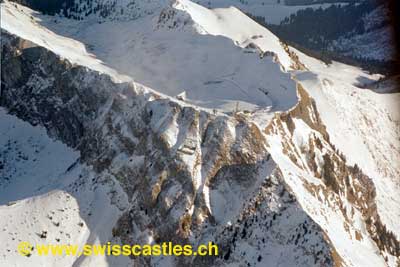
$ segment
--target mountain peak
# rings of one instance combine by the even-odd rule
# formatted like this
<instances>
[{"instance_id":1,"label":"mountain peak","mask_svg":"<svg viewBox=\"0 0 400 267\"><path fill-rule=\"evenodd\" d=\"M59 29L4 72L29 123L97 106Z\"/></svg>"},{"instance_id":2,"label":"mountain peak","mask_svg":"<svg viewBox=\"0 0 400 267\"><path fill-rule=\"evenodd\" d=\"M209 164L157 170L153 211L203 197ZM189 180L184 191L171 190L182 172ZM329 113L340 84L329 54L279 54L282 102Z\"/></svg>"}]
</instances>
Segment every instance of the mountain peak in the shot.
<instances>
[{"instance_id":1,"label":"mountain peak","mask_svg":"<svg viewBox=\"0 0 400 267\"><path fill-rule=\"evenodd\" d=\"M63 8L68 15L45 15L10 1L1 2L2 63L0 110L0 143L4 148L0 153L0 209L1 249L0 265L67 266L307 266L348 266L395 267L399 264L400 166L393 159L400 158L400 123L397 111L400 95L393 87L396 80L369 73L357 67L333 61L328 64L286 44L270 31L226 1L218 8L209 9L188 0L164 1L99 1L74 1ZM218 257L88 257L39 257L34 251L27 257L19 256L14 249L21 239L39 244L42 240L79 245L105 243L152 245L168 241L195 246L209 242L217 244L221 253ZM278 10L291 7L269 1L256 4ZM252 5L241 0L241 7Z\"/></svg>"}]
</instances>

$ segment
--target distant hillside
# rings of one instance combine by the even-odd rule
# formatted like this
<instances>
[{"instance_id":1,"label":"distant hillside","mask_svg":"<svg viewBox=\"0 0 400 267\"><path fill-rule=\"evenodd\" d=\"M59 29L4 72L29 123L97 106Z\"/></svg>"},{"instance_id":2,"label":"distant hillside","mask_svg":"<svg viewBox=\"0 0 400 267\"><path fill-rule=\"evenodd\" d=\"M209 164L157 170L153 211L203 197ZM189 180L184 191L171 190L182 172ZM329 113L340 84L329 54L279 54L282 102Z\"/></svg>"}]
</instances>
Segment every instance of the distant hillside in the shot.
<instances>
[{"instance_id":1,"label":"distant hillside","mask_svg":"<svg viewBox=\"0 0 400 267\"><path fill-rule=\"evenodd\" d=\"M64 10L66 10L74 5L75 0L13 0L13 2L17 2L18 3L29 7L35 10L40 11L46 14L53 15L57 13L59 13Z\"/></svg>"},{"instance_id":2,"label":"distant hillside","mask_svg":"<svg viewBox=\"0 0 400 267\"><path fill-rule=\"evenodd\" d=\"M293 46L326 61L335 60L354 65L358 65L370 71L387 72L394 64L394 54L395 48L393 44L393 39L387 5L373 1L364 1L358 4L334 5L327 8L308 8L300 10L286 18L278 25L271 24L266 22L264 17L260 16L254 17L257 21L267 27L283 40Z\"/></svg>"},{"instance_id":3,"label":"distant hillside","mask_svg":"<svg viewBox=\"0 0 400 267\"><path fill-rule=\"evenodd\" d=\"M363 1L364 0L345 0L341 1L333 0L284 0L284 3L287 5L306 5L328 3L339 3L337 2L344 3L359 3ZM276 0L278 1L280 0Z\"/></svg>"}]
</instances>

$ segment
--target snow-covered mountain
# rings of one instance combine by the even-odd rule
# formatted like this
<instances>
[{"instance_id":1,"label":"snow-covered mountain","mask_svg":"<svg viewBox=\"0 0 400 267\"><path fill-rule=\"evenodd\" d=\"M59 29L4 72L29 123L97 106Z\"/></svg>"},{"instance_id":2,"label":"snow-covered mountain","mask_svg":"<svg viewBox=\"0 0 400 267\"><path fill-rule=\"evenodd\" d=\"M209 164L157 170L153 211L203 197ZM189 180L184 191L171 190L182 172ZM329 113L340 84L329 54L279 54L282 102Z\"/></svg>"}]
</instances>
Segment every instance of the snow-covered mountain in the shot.
<instances>
[{"instance_id":1,"label":"snow-covered mountain","mask_svg":"<svg viewBox=\"0 0 400 267\"><path fill-rule=\"evenodd\" d=\"M400 164L400 118L397 107L400 102L400 92L392 88L386 93L387 81L380 75L371 75L355 67L334 62L328 65L289 46L234 7L209 9L188 0L166 1L137 1L131 6L129 1L82 1L79 12L88 8L108 13L106 17L88 14L77 19L44 15L16 3L5 1L1 5L2 55L0 113L1 150L0 157L0 210L1 266L156 266L398 266L400 262ZM81 244L94 243L148 244L169 241L197 245L211 240L220 246L220 257L146 257L132 259L127 257L39 257L33 253L30 257L19 256L15 249L20 241ZM132 8L118 12L119 5Z\"/></svg>"}]
</instances>

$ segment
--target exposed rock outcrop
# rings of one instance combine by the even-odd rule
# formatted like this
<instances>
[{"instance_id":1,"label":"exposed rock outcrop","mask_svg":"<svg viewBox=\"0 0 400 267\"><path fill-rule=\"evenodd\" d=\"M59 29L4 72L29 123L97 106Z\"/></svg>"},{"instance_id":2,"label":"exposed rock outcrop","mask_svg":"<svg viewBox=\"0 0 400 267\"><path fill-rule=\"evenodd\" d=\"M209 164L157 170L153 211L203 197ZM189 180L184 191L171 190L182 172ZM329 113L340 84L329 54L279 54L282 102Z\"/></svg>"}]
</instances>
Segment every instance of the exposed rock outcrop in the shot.
<instances>
[{"instance_id":1,"label":"exposed rock outcrop","mask_svg":"<svg viewBox=\"0 0 400 267\"><path fill-rule=\"evenodd\" d=\"M46 49L2 31L2 41L1 106L6 107L9 112L34 125L43 125L51 137L60 140L81 153L81 162L93 167L94 171L105 177L112 176L119 182L130 202L130 207L124 211L113 231L114 236L127 243L139 243L171 241L177 243L197 244L212 241L220 245L220 257L182 257L175 260L175 266L218 266L230 263L242 265L260 262L278 262L275 254L280 253L280 262L308 266L329 266L333 264L328 245L324 240L322 230L301 209L295 198L285 188L282 182L282 176L269 154L265 137L256 125L245 119L212 114L162 97L136 83L116 83L108 76L81 66L72 65ZM136 258L138 265L154 265L153 258ZM255 253L245 254L249 245Z\"/></svg>"}]
</instances>

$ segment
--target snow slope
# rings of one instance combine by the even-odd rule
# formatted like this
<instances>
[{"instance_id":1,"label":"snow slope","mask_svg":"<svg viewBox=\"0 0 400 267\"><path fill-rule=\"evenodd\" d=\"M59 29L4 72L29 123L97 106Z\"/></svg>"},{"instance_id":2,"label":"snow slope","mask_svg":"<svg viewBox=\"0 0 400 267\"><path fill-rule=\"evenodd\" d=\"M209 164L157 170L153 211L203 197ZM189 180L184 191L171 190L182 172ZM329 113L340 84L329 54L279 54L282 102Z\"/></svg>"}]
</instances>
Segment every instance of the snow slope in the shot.
<instances>
[{"instance_id":1,"label":"snow slope","mask_svg":"<svg viewBox=\"0 0 400 267\"><path fill-rule=\"evenodd\" d=\"M232 28L226 37L233 38L232 41L222 37L217 38L199 34L193 28L187 15L181 12L170 19L176 20L180 30L174 30L164 26L170 22L158 22L158 14L137 19L135 23L127 22L118 22L90 23L58 18L56 24L52 17L46 16L30 19L30 11L25 8L17 9L7 1L2 7L2 28L11 32L15 32L27 39L44 46L59 54L68 56L70 60L100 71L106 71L106 66L86 52L82 44L78 44L76 48L65 55L64 47L70 43L73 47L76 41L66 39L56 33L80 40L100 59L106 64L125 74L134 77L135 81L150 87L170 96L175 96L186 91L187 102L199 106L229 111L236 110L256 110L261 109L271 112L290 109L297 101L295 84L288 73L282 72L279 65L274 63L274 58L269 55L260 60L257 50L251 49L247 52L230 44L233 40L243 47L253 42L265 52L270 51L278 55L279 60L286 69L290 68L290 59L276 37L235 9L228 9L225 18L230 16L237 17L236 22L245 19L247 29L242 27L240 33L236 34L234 30L239 24L231 24L226 20L216 20L216 14L197 5L193 7L199 11L198 18L216 23L200 26L214 34L219 34L224 27ZM272 80L262 73L268 73L276 78ZM32 34L35 28L40 34ZM43 25L52 31L44 30ZM23 22L26 27L19 27ZM12 16L19 17L15 21ZM266 49L269 44L272 49Z\"/></svg>"},{"instance_id":2,"label":"snow slope","mask_svg":"<svg viewBox=\"0 0 400 267\"><path fill-rule=\"evenodd\" d=\"M292 49L310 71L300 73L294 77L310 94L315 101L323 122L325 123L333 144L346 155L350 164L357 164L373 179L377 187L378 199L378 209L380 213L390 230L400 236L399 229L396 222L400 219L400 182L397 177L399 177L400 165L398 161L389 164L388 159L400 158L400 144L397 140L399 134L398 125L399 127L398 103L400 103L400 93L381 94L359 88L367 84L375 82L381 76L368 74L357 68L334 62L329 66L296 50ZM235 8L210 10L197 6L188 0L178 0L177 9L186 10L205 33L216 35L223 35L240 44L246 44L250 35L266 36L254 42L265 51L273 51L286 61L285 67L289 68L291 59L279 43L277 38L265 29L250 20Z\"/></svg>"},{"instance_id":3,"label":"snow slope","mask_svg":"<svg viewBox=\"0 0 400 267\"><path fill-rule=\"evenodd\" d=\"M72 63L79 64L98 71L104 73L111 75L118 80L123 81L129 80L129 78L117 75L116 71L103 65L101 61L94 56L87 52L86 47L80 42L58 35L37 23L41 20L35 20L33 16L37 13L23 6L14 4L10 2L6 2L2 4L1 13L1 27L9 32L17 34L23 38L29 40L38 45L46 48L67 59Z\"/></svg>"},{"instance_id":4,"label":"snow slope","mask_svg":"<svg viewBox=\"0 0 400 267\"><path fill-rule=\"evenodd\" d=\"M77 257L66 256L54 257L41 257L34 253L29 257L23 257L17 253L16 248L21 241L29 241L32 245L39 244L75 244L79 245L103 243L111 239L111 230L121 212L116 205L111 205L111 191L122 192L116 183L109 181L99 182L91 169L79 163L79 153L69 148L59 141L55 141L49 138L45 129L39 126L35 127L9 114L1 107L0 112L0 145L2 149L0 156L2 167L0 171L0 211L2 218L0 222L0 237L2 241L0 245L0 266L21 266L25 265L38 266L69 266L78 261ZM103 257L84 258L81 264L90 263L102 267L108 261ZM121 198L116 200L123 206L126 200L121 193ZM43 232L47 232L46 237L41 237ZM122 264L124 259L120 257L121 262L116 264Z\"/></svg>"},{"instance_id":5,"label":"snow slope","mask_svg":"<svg viewBox=\"0 0 400 267\"><path fill-rule=\"evenodd\" d=\"M349 164L357 164L374 182L377 189L377 200L378 210L388 228L400 237L398 222L400 218L400 193L400 182L398 178L400 174L400 161L392 160L400 157L400 145L398 141L400 120L398 109L400 101L400 93L381 94L368 89L361 89L367 84L373 83L381 76L368 74L357 68L338 63L327 66L297 51L300 58L313 73L300 73L295 77L315 101L317 108L330 136L330 140L346 157Z\"/></svg>"},{"instance_id":6,"label":"snow slope","mask_svg":"<svg viewBox=\"0 0 400 267\"><path fill-rule=\"evenodd\" d=\"M315 131L302 121L295 119L295 131L293 134L293 150L300 154L299 158L296 161L292 162L293 155L287 153L287 148L284 147L286 143L281 141L286 138L290 138L290 133L285 127L283 132L278 132L268 135L267 140L269 141L271 154L274 159L280 167L287 183L294 191L302 206L321 227L330 238L333 246L341 258L340 262L345 266L387 266L385 261L381 255L379 249L366 231L367 227L359 211L353 208L351 203L347 201L344 195L336 195L333 193L325 193L329 190L319 177L306 167L310 155L302 155L301 151L307 150L311 146L318 160L318 168L323 170L325 162L321 159L330 152L329 146L323 143L323 147L320 152L316 147L312 147L313 144L311 135L323 141L321 134ZM391 266L394 266L395 258L390 256ZM341 210L342 204L348 213L343 214ZM347 223L347 216L351 218L349 223Z\"/></svg>"},{"instance_id":7,"label":"snow slope","mask_svg":"<svg viewBox=\"0 0 400 267\"><path fill-rule=\"evenodd\" d=\"M104 228L94 226L101 234L99 242L109 241L110 231L124 243L151 243L158 239L168 241L189 242L195 245L213 240L221 245L224 258L186 257L174 258L170 257L138 258L129 264L160 266L209 266L274 263L284 262L291 266L303 265L314 266L332 263L328 245L324 240L321 230L307 215L283 186L281 177L270 177L276 166L268 155L259 129L253 125L224 115L216 116L142 91L130 83L116 84L105 76L79 66L72 67L54 59L53 53L43 48L34 48L39 58L32 58L32 50L18 48L21 42L29 43L3 32L3 36L10 45L5 45L5 50L22 52L17 58L14 53L8 53L8 59L4 65L3 74L16 78L29 80L29 86L7 81L2 95L7 107L22 118L40 123L51 133L77 148L82 154L81 160L94 168L96 175L83 175L71 187L73 195L80 195L75 191L89 187L89 192L116 179L124 191L110 189L111 203L124 210L122 215L116 215ZM112 257L105 262L82 262L80 258L74 262L74 266L125 266L114 262ZM91 217L89 209L107 214L110 208L98 200L102 206L91 205L82 215ZM238 204L222 213L220 201L232 202ZM18 74L9 62L17 62L20 67L31 71ZM127 193L130 205L119 205L118 199ZM20 236L17 230L16 238L31 240L24 231ZM35 211L37 207L25 202L18 202ZM62 110L63 116L52 116L55 110ZM261 201L263 208L253 210ZM78 126L83 124L85 131L81 133ZM84 201L79 205L80 209L87 206ZM190 226L182 227L181 219ZM72 167L73 174L79 168ZM13 238L7 237L7 242L11 242ZM243 256L249 249L253 252ZM75 142L71 142L70 136L74 137ZM283 256L290 251L290 257ZM68 83L58 83L65 79Z\"/></svg>"},{"instance_id":8,"label":"snow slope","mask_svg":"<svg viewBox=\"0 0 400 267\"><path fill-rule=\"evenodd\" d=\"M187 0L179 0L175 2L174 7L180 10L186 11L197 25L200 33L226 37L234 41L236 45L244 48L251 44L255 45L264 53L268 51L275 53L277 56L279 61L286 70L290 69L292 64L292 60L279 42L279 39L269 31L252 20L238 9L234 7L210 10Z\"/></svg>"},{"instance_id":9,"label":"snow slope","mask_svg":"<svg viewBox=\"0 0 400 267\"><path fill-rule=\"evenodd\" d=\"M60 183L58 176L62 173L79 158L79 153L69 149L59 141L54 141L48 138L45 129L38 127L33 127L29 124L16 119L12 116L7 114L4 109L0 109L0 136L1 134L0 145L1 149L0 158L1 164L0 175L2 178L0 182L0 204L3 205L11 201L22 199L54 189L54 188L44 186L48 183L50 185ZM63 155L63 160L58 159L60 155ZM47 165L47 168L42 167Z\"/></svg>"},{"instance_id":10,"label":"snow slope","mask_svg":"<svg viewBox=\"0 0 400 267\"><path fill-rule=\"evenodd\" d=\"M262 145L263 137L268 141L268 150L282 172L283 178L305 211L325 232L345 266L356 266L361 262L362 266L395 266L396 258L378 246L368 230L367 220L362 213L369 207L350 202L347 193L333 191L306 163L312 155L304 152L314 144L309 140L322 140L323 145L320 150L315 149L317 171L327 164L326 155L337 160L337 170L347 169L356 164L371 180L376 191L376 204L379 217L388 230L399 236L400 202L399 174L400 166L391 159L399 158L399 119L396 108L400 100L398 93L380 94L364 88L366 84L376 82L381 76L368 74L357 68L335 62L328 65L309 57L294 49L283 46L276 37L235 8L209 10L187 0L177 0L172 7L167 7L132 21L106 21L98 24L96 20L76 21L39 15L27 9L5 2L2 6L2 29L36 43L76 63L104 72L111 68L133 77L136 81L156 89L171 98L185 91L186 97L177 102L181 105L191 104L200 107L218 109L227 112L237 109L253 111L249 116L242 112L235 114L248 123L255 122L259 130L264 130L274 116L291 112L298 102L296 82L303 87L315 102L315 106L307 106L311 121L327 131L313 129L301 118L288 122L275 132L257 136ZM195 174L194 188L200 192L200 201L211 214L215 211L223 216L214 216L218 223L228 223L227 219L235 216L237 212L232 205L222 213L220 202L243 202L235 188L219 192L210 191L204 171L195 168L195 156L207 158L208 153L196 154L182 157L186 165L193 167ZM169 105L155 105L155 116L149 121L153 131L161 136L168 148L174 151L184 145L183 135L191 132L184 129L173 110ZM241 130L221 123L220 135L229 140L236 140ZM177 190L171 186L166 194L166 207L173 200ZM308 70L294 70L293 65L296 61L294 56ZM82 43L86 45L107 67L86 52ZM196 150L201 137L197 136L188 146ZM64 35L80 41L76 48ZM21 30L19 19L25 22L29 30ZM63 40L72 47L67 54ZM346 161L340 158L336 149L345 155ZM212 171L213 167L206 164L206 171ZM119 124L121 118L117 116L115 124ZM361 201L364 191L359 191ZM358 182L353 179L352 186ZM203 220L203 214L197 210Z\"/></svg>"},{"instance_id":11,"label":"snow slope","mask_svg":"<svg viewBox=\"0 0 400 267\"><path fill-rule=\"evenodd\" d=\"M398 224L400 217L400 181L398 180L400 168L398 161L392 163L389 159L400 158L400 143L398 142L399 130L398 103L400 103L400 93L388 94L381 94L359 88L367 84L375 82L381 76L368 74L357 68L335 62L328 66L303 54L295 49L290 49L299 56L300 61L308 68L309 72L298 72L294 78L301 84L315 101L319 113L323 122L326 126L332 143L346 156L349 164L357 164L372 180L376 188L378 213L388 229L399 237L400 234ZM213 34L217 35L221 34L215 28L215 22L204 15L200 15L191 9L194 5L190 3L185 6L185 0L181 1L185 9L189 12L195 21ZM367 256L371 248L367 248L364 256L357 260L352 260L352 265L364 258L368 259L363 265L371 264L375 266L384 264L381 259L376 258L376 262ZM240 37L230 34L230 26L224 25L223 32L233 40L240 40ZM235 27L235 34L241 34L241 27ZM275 47L266 42L265 47ZM302 198L304 194L298 194L298 198ZM337 228L331 234L338 233ZM377 250L377 248L372 245L372 250ZM329 217L325 211L323 216ZM223 20L223 15L217 18ZM332 227L336 224L332 220ZM297 125L296 128L304 129ZM291 177L289 172L286 177ZM293 184L293 188L299 187ZM354 250L361 251L361 248ZM374 243L370 240L370 244Z\"/></svg>"},{"instance_id":12,"label":"snow slope","mask_svg":"<svg viewBox=\"0 0 400 267\"><path fill-rule=\"evenodd\" d=\"M307 120L294 120L283 125L276 124L267 136L272 156L284 173L285 180L294 191L296 196L310 215L326 232L338 253L342 258L345 266L397 266L399 258L377 247L376 242L367 236L378 228L368 226L365 222L369 220L376 220L374 208L364 200L360 201L364 207L354 204L349 192L337 192L326 193L330 180L321 182L321 176L327 167L326 156L336 150L348 166L356 166L371 179L376 194L374 201L379 219L394 236L397 241L399 236L400 202L399 162L393 159L400 158L399 126L400 122L398 112L400 93L384 94L367 89L366 85L375 83L380 75L370 75L357 68L334 62L330 66L309 57L294 49L290 49L297 54L309 71L294 73L294 78L314 101L315 106L295 108L311 117ZM364 182L345 175L356 184L360 183L369 188ZM356 198L365 198L368 188L358 194ZM385 263L381 257L376 257L379 249L387 261ZM329 171L340 178L340 169ZM326 140L327 144L322 144L314 139ZM340 164L335 162L332 168L339 168ZM384 232L372 235L385 236ZM352 219L346 224L348 216ZM357 191L352 184L353 188L349 191ZM361 233L362 238L356 237ZM315 127L321 128L317 132ZM322 136L328 135L329 139ZM357 251L357 256L352 252ZM314 163L308 163L314 159ZM349 239L344 238L349 235Z\"/></svg>"}]
</instances>

